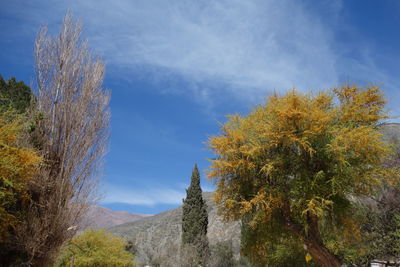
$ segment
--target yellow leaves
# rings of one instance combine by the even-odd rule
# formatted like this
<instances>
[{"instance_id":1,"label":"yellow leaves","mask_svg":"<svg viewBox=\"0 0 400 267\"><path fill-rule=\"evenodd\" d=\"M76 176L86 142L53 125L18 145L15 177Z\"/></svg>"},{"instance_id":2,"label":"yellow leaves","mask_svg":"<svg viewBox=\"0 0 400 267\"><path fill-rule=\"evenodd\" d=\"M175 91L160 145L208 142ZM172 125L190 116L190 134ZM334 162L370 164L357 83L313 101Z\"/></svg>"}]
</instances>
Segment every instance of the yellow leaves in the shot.
<instances>
[{"instance_id":1,"label":"yellow leaves","mask_svg":"<svg viewBox=\"0 0 400 267\"><path fill-rule=\"evenodd\" d=\"M323 133L335 116L329 108L333 99L328 94L322 93L314 98L310 95L302 95L293 90L284 96L280 97L276 96L271 97L269 103L265 106L257 108L247 119L255 122L256 127L253 130L259 134L258 139L264 140L263 146L274 147L282 146L285 147L291 147L295 146L312 155L315 151L311 145L315 136Z\"/></svg>"},{"instance_id":2,"label":"yellow leaves","mask_svg":"<svg viewBox=\"0 0 400 267\"><path fill-rule=\"evenodd\" d=\"M258 219L262 217L262 221L265 223L270 220L272 215L273 211L278 209L282 207L283 203L281 198L278 194L268 193L261 189L258 193L246 200L242 198L237 194L234 195L230 198L224 197L229 192L224 192L220 189L217 189L214 199L219 206L224 208L219 214L224 216L225 219L237 219L246 214L251 213L255 211L259 212L261 216L256 218L249 224L256 224Z\"/></svg>"},{"instance_id":3,"label":"yellow leaves","mask_svg":"<svg viewBox=\"0 0 400 267\"><path fill-rule=\"evenodd\" d=\"M348 86L344 86L340 88L334 88L333 90L336 94L338 97L341 103L348 103L352 101L356 94L358 89L358 87L354 86L352 87Z\"/></svg>"},{"instance_id":4,"label":"yellow leaves","mask_svg":"<svg viewBox=\"0 0 400 267\"><path fill-rule=\"evenodd\" d=\"M258 212L256 216L250 221L249 225L252 227L256 227L260 219L264 224L271 220L273 212L274 211L282 207L283 203L281 198L277 195L270 193L265 192L265 190L260 190L257 194L247 201L241 201L240 213L242 215L256 211Z\"/></svg>"},{"instance_id":5,"label":"yellow leaves","mask_svg":"<svg viewBox=\"0 0 400 267\"><path fill-rule=\"evenodd\" d=\"M400 182L400 172L397 168L393 168L375 167L377 168L370 169L360 173L354 176L355 192L361 195L366 195L370 194L383 186L387 184L399 188Z\"/></svg>"},{"instance_id":6,"label":"yellow leaves","mask_svg":"<svg viewBox=\"0 0 400 267\"><path fill-rule=\"evenodd\" d=\"M210 138L209 143L209 147L220 157L212 162L214 171L209 173L209 177L216 177L223 175L227 172L238 172L238 169L255 168L259 163L263 166L270 163L266 162L257 162L263 158L265 154L280 147L287 148L297 147L296 153L306 153L311 155L316 152L312 145L316 135L322 135L334 117L332 111L328 109L332 104L332 97L324 93L319 94L315 99L309 95L301 95L294 90L282 97L274 96L270 97L270 101L267 105L256 108L249 116L244 118L236 115L229 116L229 121L223 126L221 135ZM268 167L262 170L268 172L272 169ZM230 165L221 162L230 163Z\"/></svg>"},{"instance_id":7,"label":"yellow leaves","mask_svg":"<svg viewBox=\"0 0 400 267\"><path fill-rule=\"evenodd\" d=\"M273 163L271 162L269 162L265 164L260 170L260 172L262 172L267 176L271 175L272 173L275 169L275 167Z\"/></svg>"},{"instance_id":8,"label":"yellow leaves","mask_svg":"<svg viewBox=\"0 0 400 267\"><path fill-rule=\"evenodd\" d=\"M398 170L382 169L382 161L390 152L389 146L383 141L377 127L379 120L387 118L383 110L385 103L381 91L376 87L361 88L347 87L333 89L333 93L322 92L316 95L298 93L294 90L282 96L276 94L270 97L265 105L256 107L248 116L231 116L223 126L221 135L210 138L209 145L217 156L212 162L208 177L216 180L219 208L226 218L237 218L251 214L250 225L257 226L271 220L271 216L278 214L286 216L293 216L294 220L303 220L306 214L310 214L322 220L330 220L326 214L334 211L333 206L345 209L349 207L340 204L341 199L353 195L367 195L381 182L391 181L400 185L400 174ZM306 230L307 222L297 221ZM357 230L348 223L347 228Z\"/></svg>"},{"instance_id":9,"label":"yellow leaves","mask_svg":"<svg viewBox=\"0 0 400 267\"><path fill-rule=\"evenodd\" d=\"M392 186L398 188L400 188L400 169L396 168L397 169L380 169L381 173L377 173L374 177L386 177L385 181Z\"/></svg>"},{"instance_id":10,"label":"yellow leaves","mask_svg":"<svg viewBox=\"0 0 400 267\"><path fill-rule=\"evenodd\" d=\"M353 149L355 153L363 153L364 156L370 154L378 153L379 157L389 152L389 146L383 143L382 135L373 124L371 125L358 125L344 126L339 124L332 130L336 138L332 141L332 145L341 146L346 150Z\"/></svg>"},{"instance_id":11,"label":"yellow leaves","mask_svg":"<svg viewBox=\"0 0 400 267\"><path fill-rule=\"evenodd\" d=\"M254 243L250 244L246 244L246 246L242 246L241 250L241 254L244 254L250 261L258 264L261 266L267 266L269 257L270 255L270 244L267 242L259 242L255 241Z\"/></svg>"},{"instance_id":12,"label":"yellow leaves","mask_svg":"<svg viewBox=\"0 0 400 267\"><path fill-rule=\"evenodd\" d=\"M372 126L363 125L355 128L353 127L335 127L334 131L334 136L335 136L327 147L330 153L334 156L335 160L339 163L337 171L343 172L347 172L353 184L353 191L357 191L357 193L366 194L370 192L372 187L379 185L379 183L390 178L387 172L393 171L389 169L385 171L381 168L382 162L390 153L390 149L388 145L383 142L382 135ZM396 175L397 179L400 175Z\"/></svg>"},{"instance_id":13,"label":"yellow leaves","mask_svg":"<svg viewBox=\"0 0 400 267\"><path fill-rule=\"evenodd\" d=\"M8 229L13 227L18 222L17 214L13 213L15 203L28 198L27 185L31 177L35 174L40 163L41 159L35 151L20 144L20 138L23 127L23 123L21 118L17 116L12 116L11 112L1 112L0 115L0 216L3 220L0 220L0 241L6 237Z\"/></svg>"},{"instance_id":14,"label":"yellow leaves","mask_svg":"<svg viewBox=\"0 0 400 267\"><path fill-rule=\"evenodd\" d=\"M306 262L310 262L312 259L312 257L308 252L305 256L305 258Z\"/></svg>"},{"instance_id":15,"label":"yellow leaves","mask_svg":"<svg viewBox=\"0 0 400 267\"><path fill-rule=\"evenodd\" d=\"M333 202L330 200L324 199L320 197L316 197L312 199L307 201L306 205L306 209L302 211L302 214L303 216L309 213L318 217L322 217L325 213L328 210L332 208Z\"/></svg>"},{"instance_id":16,"label":"yellow leaves","mask_svg":"<svg viewBox=\"0 0 400 267\"><path fill-rule=\"evenodd\" d=\"M354 219L350 218L344 218L346 219L342 220L343 228L343 234L344 240L350 243L352 242L361 240L361 231L358 225Z\"/></svg>"},{"instance_id":17,"label":"yellow leaves","mask_svg":"<svg viewBox=\"0 0 400 267\"><path fill-rule=\"evenodd\" d=\"M344 87L332 89L338 97L341 104L340 109L340 121L344 123L353 122L363 125L364 124L372 124L377 122L383 119L388 118L383 109L386 103L383 97L383 94L380 89L376 86L372 86L368 87L364 90L359 90L362 88L355 86L352 87L348 86L342 86Z\"/></svg>"}]
</instances>

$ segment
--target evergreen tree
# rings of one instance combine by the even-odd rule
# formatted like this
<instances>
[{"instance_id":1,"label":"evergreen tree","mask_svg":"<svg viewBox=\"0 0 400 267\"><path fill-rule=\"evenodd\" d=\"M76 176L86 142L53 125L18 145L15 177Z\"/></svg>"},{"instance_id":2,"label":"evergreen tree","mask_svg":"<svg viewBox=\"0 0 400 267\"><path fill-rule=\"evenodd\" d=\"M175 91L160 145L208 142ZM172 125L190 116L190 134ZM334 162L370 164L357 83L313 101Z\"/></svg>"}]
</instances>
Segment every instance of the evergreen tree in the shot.
<instances>
[{"instance_id":1,"label":"evergreen tree","mask_svg":"<svg viewBox=\"0 0 400 267\"><path fill-rule=\"evenodd\" d=\"M29 106L31 101L32 96L32 92L30 88L22 81L17 82L14 76L7 81L6 82L0 74L0 108L4 108L7 109L11 108L15 109L19 113L24 113Z\"/></svg>"},{"instance_id":2,"label":"evergreen tree","mask_svg":"<svg viewBox=\"0 0 400 267\"><path fill-rule=\"evenodd\" d=\"M209 255L209 249L207 237L208 216L205 203L202 196L202 191L200 185L200 174L196 164L195 163L191 178L191 183L188 189L186 190L187 196L183 201L182 230L182 248L192 247L197 255L193 255L197 265L198 264L204 265L206 257Z\"/></svg>"}]
</instances>

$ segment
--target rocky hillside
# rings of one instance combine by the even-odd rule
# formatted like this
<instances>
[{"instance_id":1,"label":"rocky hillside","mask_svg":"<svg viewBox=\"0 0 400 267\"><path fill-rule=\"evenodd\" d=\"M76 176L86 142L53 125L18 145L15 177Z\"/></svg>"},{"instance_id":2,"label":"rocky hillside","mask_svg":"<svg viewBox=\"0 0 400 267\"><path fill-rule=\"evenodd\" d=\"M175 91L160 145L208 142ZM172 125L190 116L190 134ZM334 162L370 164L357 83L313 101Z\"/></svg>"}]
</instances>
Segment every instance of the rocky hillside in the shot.
<instances>
[{"instance_id":1,"label":"rocky hillside","mask_svg":"<svg viewBox=\"0 0 400 267\"><path fill-rule=\"evenodd\" d=\"M381 132L384 136L384 137L388 142L398 144L398 143L400 139L400 123L387 123L381 125Z\"/></svg>"},{"instance_id":2,"label":"rocky hillside","mask_svg":"<svg viewBox=\"0 0 400 267\"><path fill-rule=\"evenodd\" d=\"M146 218L134 222L116 226L109 229L109 231L124 238L128 241L132 242L134 252L136 256L136 262L143 264L152 264L163 263L163 266L177 266L179 255L181 236L181 229L182 207L171 210ZM234 254L238 257L240 249L240 222L233 222L225 223L221 221L221 217L217 216L215 203L212 200L212 193L203 193L203 197L206 201L208 209L208 217L209 221L208 232L209 241L211 246L219 243L225 241L231 242Z\"/></svg>"},{"instance_id":3,"label":"rocky hillside","mask_svg":"<svg viewBox=\"0 0 400 267\"><path fill-rule=\"evenodd\" d=\"M137 214L124 211L113 211L107 208L93 205L94 206L90 206L89 210L82 222L82 226L84 229L93 228L97 229L100 228L107 228L118 225L136 221L143 218L151 216L149 215Z\"/></svg>"}]
</instances>

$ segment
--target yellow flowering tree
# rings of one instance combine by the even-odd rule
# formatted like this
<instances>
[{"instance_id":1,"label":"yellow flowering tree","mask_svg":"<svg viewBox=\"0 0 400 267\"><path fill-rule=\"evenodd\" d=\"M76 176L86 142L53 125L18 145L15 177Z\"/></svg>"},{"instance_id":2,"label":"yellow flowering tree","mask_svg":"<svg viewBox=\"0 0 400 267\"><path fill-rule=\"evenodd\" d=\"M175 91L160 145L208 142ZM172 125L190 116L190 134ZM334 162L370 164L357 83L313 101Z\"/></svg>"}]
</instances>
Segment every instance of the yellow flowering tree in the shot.
<instances>
[{"instance_id":1,"label":"yellow flowering tree","mask_svg":"<svg viewBox=\"0 0 400 267\"><path fill-rule=\"evenodd\" d=\"M315 95L298 93L295 89L282 96L276 94L270 97L265 105L257 107L247 116L232 115L222 127L221 134L210 138L209 145L217 156L212 162L208 176L216 181L217 187L215 198L221 212L226 219L246 219L249 226L255 229L274 226L279 231L285 231L298 239L307 251L307 260L312 259L320 266L341 266L341 260L325 245L321 232L321 224L341 227L341 232L350 230L357 234L357 227L353 220L348 216L352 198L371 194L378 185L392 177L398 177L396 170L382 168L382 160L390 154L389 146L384 142L378 130L379 123L387 117L384 111L385 101L379 87L364 88L345 86Z\"/></svg>"}]
</instances>

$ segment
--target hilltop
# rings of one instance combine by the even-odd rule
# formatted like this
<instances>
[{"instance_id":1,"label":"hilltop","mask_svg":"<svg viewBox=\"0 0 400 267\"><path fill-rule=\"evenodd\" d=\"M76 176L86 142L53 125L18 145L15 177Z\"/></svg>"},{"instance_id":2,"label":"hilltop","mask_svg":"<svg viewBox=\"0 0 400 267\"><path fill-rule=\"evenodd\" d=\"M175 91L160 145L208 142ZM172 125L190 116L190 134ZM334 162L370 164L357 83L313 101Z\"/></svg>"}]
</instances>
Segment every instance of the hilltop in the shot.
<instances>
[{"instance_id":1,"label":"hilltop","mask_svg":"<svg viewBox=\"0 0 400 267\"><path fill-rule=\"evenodd\" d=\"M151 216L151 215L131 213L126 211L113 211L107 208L99 206L91 205L89 209L82 221L82 225L84 229L93 228L97 229L102 228L107 228L126 223L132 222Z\"/></svg>"},{"instance_id":2,"label":"hilltop","mask_svg":"<svg viewBox=\"0 0 400 267\"><path fill-rule=\"evenodd\" d=\"M181 239L181 228L182 206L150 217L140 219L140 220L124 224L109 228L110 232L125 239L133 244L133 251L136 257L135 258L138 263L153 263L161 262L176 266L179 258L179 251ZM216 214L216 205L212 199L213 193L204 191L203 196L207 204L208 218L209 222L207 235L211 246L218 244L220 242L231 242L233 251L236 258L239 258L240 246L240 224L238 221L230 222L223 222L221 217Z\"/></svg>"}]
</instances>

